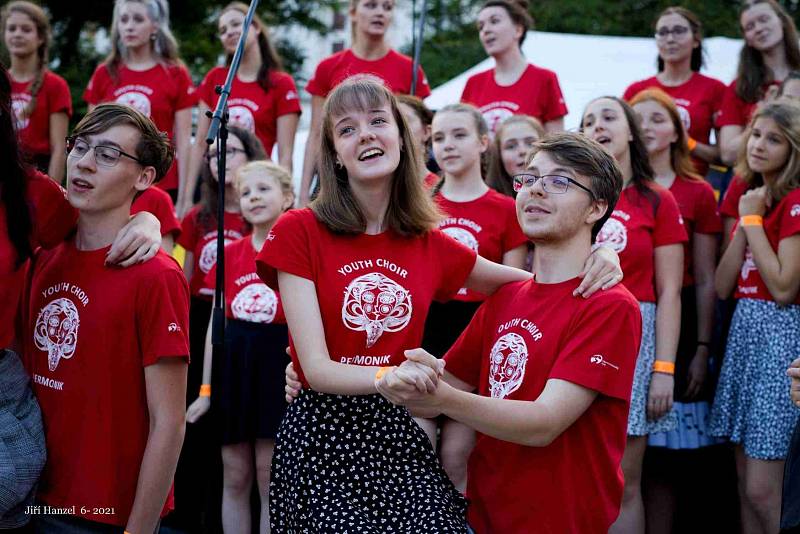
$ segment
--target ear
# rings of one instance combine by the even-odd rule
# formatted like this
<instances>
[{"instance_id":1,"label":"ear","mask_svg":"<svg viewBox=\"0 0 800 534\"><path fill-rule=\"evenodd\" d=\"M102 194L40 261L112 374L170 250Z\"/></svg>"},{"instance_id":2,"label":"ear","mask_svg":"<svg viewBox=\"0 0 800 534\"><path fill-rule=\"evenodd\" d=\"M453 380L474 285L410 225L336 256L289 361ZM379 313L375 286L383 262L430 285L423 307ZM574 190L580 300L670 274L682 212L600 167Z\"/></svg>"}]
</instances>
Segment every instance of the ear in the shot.
<instances>
[{"instance_id":1,"label":"ear","mask_svg":"<svg viewBox=\"0 0 800 534\"><path fill-rule=\"evenodd\" d=\"M432 134L432 130L431 125L426 125L425 127L424 125L424 130L423 139L421 140L423 145L427 143L430 139Z\"/></svg>"},{"instance_id":2,"label":"ear","mask_svg":"<svg viewBox=\"0 0 800 534\"><path fill-rule=\"evenodd\" d=\"M480 138L481 149L480 150L481 153L485 153L488 149L490 145L491 142L488 135L481 135Z\"/></svg>"},{"instance_id":3,"label":"ear","mask_svg":"<svg viewBox=\"0 0 800 534\"><path fill-rule=\"evenodd\" d=\"M607 210L608 206L607 200L596 200L591 202L585 221L587 224L592 226L604 216Z\"/></svg>"},{"instance_id":4,"label":"ear","mask_svg":"<svg viewBox=\"0 0 800 534\"><path fill-rule=\"evenodd\" d=\"M154 183L156 176L156 169L151 166L146 166L139 175L136 180L134 186L137 191L143 191L147 189Z\"/></svg>"},{"instance_id":5,"label":"ear","mask_svg":"<svg viewBox=\"0 0 800 534\"><path fill-rule=\"evenodd\" d=\"M283 213L289 209L294 205L295 197L293 192L288 192L283 195L284 197L281 207Z\"/></svg>"}]
</instances>

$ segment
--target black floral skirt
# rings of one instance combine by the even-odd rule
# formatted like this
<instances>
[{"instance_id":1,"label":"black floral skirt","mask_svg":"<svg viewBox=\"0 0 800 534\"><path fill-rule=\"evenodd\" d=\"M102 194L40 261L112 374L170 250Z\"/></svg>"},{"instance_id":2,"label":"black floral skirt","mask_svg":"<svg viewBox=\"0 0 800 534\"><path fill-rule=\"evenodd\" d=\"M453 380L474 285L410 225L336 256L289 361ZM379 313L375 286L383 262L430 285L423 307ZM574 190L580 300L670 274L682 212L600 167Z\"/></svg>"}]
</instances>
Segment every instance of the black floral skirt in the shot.
<instances>
[{"instance_id":1,"label":"black floral skirt","mask_svg":"<svg viewBox=\"0 0 800 534\"><path fill-rule=\"evenodd\" d=\"M298 398L290 405L279 431L273 460L270 490L270 514L273 533L466 533L465 499L454 487L439 463L427 437L405 409L393 405L379 395L355 396L327 395L304 389Z\"/></svg>"}]
</instances>

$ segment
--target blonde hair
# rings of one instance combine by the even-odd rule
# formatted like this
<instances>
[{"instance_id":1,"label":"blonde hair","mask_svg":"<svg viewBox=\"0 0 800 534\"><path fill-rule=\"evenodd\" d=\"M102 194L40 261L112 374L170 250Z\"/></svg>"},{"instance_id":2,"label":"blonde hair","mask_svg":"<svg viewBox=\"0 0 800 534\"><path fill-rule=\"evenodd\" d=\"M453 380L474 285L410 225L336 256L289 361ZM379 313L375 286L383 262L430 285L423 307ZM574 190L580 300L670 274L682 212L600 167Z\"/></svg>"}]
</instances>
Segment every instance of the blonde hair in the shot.
<instances>
[{"instance_id":1,"label":"blonde hair","mask_svg":"<svg viewBox=\"0 0 800 534\"><path fill-rule=\"evenodd\" d=\"M766 185L773 200L780 201L791 191L800 187L800 105L785 97L781 97L777 100L760 106L753 115L745 133L744 140L740 145L738 160L736 171L749 187L755 187ZM765 184L762 174L752 171L747 162L747 145L755 123L759 118L769 118L773 120L790 145L790 151L786 163L775 181L770 184Z\"/></svg>"},{"instance_id":2,"label":"blonde hair","mask_svg":"<svg viewBox=\"0 0 800 534\"><path fill-rule=\"evenodd\" d=\"M366 110L379 108L388 104L399 131L400 148L400 160L391 180L390 197L385 219L387 228L403 236L419 236L435 228L442 217L418 176L416 148L406 123L398 107L396 98L379 79L368 75L358 75L345 80L329 94L323 108L323 119L319 153L318 171L320 180L319 195L309 206L319 221L326 225L331 232L343 234L358 234L366 232L366 220L362 209L351 190L346 168L339 168L336 164L337 155L334 143L334 118L355 110Z\"/></svg>"},{"instance_id":3,"label":"blonde hair","mask_svg":"<svg viewBox=\"0 0 800 534\"><path fill-rule=\"evenodd\" d=\"M241 183L245 175L258 174L267 176L272 178L276 181L284 195L288 195L294 198L293 184L291 176L287 170L281 166L269 160L259 160L257 161L252 161L241 166L236 170L233 183L237 193L241 191Z\"/></svg>"}]
</instances>

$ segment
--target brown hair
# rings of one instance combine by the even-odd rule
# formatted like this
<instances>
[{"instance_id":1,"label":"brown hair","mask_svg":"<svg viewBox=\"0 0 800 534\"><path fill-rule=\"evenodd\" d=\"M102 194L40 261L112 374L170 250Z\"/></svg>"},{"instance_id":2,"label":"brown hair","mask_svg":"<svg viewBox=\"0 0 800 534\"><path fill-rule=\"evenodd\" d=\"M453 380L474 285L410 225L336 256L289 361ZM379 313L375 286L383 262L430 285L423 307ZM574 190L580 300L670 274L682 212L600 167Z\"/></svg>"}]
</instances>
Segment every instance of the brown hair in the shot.
<instances>
[{"instance_id":1,"label":"brown hair","mask_svg":"<svg viewBox=\"0 0 800 534\"><path fill-rule=\"evenodd\" d=\"M671 165L674 172L679 176L693 180L701 181L702 179L697 173L691 159L687 141L687 135L677 107L672 98L659 88L650 88L637 93L628 103L633 106L640 102L653 101L657 103L667 111L678 139L670 145Z\"/></svg>"},{"instance_id":2,"label":"brown hair","mask_svg":"<svg viewBox=\"0 0 800 534\"><path fill-rule=\"evenodd\" d=\"M117 125L129 125L139 131L140 137L134 153L142 165L153 167L156 171L156 183L167 173L174 159L174 150L167 134L158 130L152 120L130 106L111 103L98 106L80 120L70 138L99 134Z\"/></svg>"},{"instance_id":3,"label":"brown hair","mask_svg":"<svg viewBox=\"0 0 800 534\"><path fill-rule=\"evenodd\" d=\"M361 207L351 190L346 168L337 169L333 127L335 118L353 110L366 110L388 105L397 124L401 143L400 161L391 179L390 198L385 218L387 228L403 236L414 236L421 235L435 228L441 216L417 175L417 159L415 146L393 94L376 77L365 75L356 75L344 81L331 92L324 103L322 130L319 153L319 168L320 188L318 196L310 205L317 219L328 227L331 232L346 234L360 234L366 231L366 221Z\"/></svg>"},{"instance_id":4,"label":"brown hair","mask_svg":"<svg viewBox=\"0 0 800 534\"><path fill-rule=\"evenodd\" d=\"M758 107L752 117L745 133L744 141L740 144L738 162L736 169L737 174L748 184L749 188L758 187L765 184L762 174L752 171L747 162L747 145L756 120L760 118L769 118L773 120L790 145L790 151L787 161L775 182L771 184L766 184L772 199L779 203L789 192L800 187L800 106L792 100L784 97Z\"/></svg>"},{"instance_id":5,"label":"brown hair","mask_svg":"<svg viewBox=\"0 0 800 534\"><path fill-rule=\"evenodd\" d=\"M763 85L769 81L767 77L772 74L765 64L761 53L745 42L741 50L736 79L736 94L744 101L750 103L758 102L763 95ZM800 45L798 45L798 34L794 21L785 9L774 0L749 0L744 2L739 12L739 21L744 12L757 4L767 3L780 20L783 31L783 42L787 63L790 70L800 69Z\"/></svg>"},{"instance_id":6,"label":"brown hair","mask_svg":"<svg viewBox=\"0 0 800 534\"><path fill-rule=\"evenodd\" d=\"M534 24L534 20L529 11L529 5L528 0L488 0L481 6L480 11L489 7L501 7L507 12L513 23L522 27L523 32L518 41L519 48L521 47L527 35L527 32L533 28Z\"/></svg>"},{"instance_id":7,"label":"brown hair","mask_svg":"<svg viewBox=\"0 0 800 534\"><path fill-rule=\"evenodd\" d=\"M489 138L489 128L483 116L477 108L471 104L461 103L450 104L443 107L436 112L436 115L447 113L464 113L470 116L474 125L478 138L485 137ZM491 151L488 147L480 156L481 177L485 177L491 163ZM445 180L443 172L443 176L432 192L434 195L440 190Z\"/></svg>"},{"instance_id":8,"label":"brown hair","mask_svg":"<svg viewBox=\"0 0 800 534\"><path fill-rule=\"evenodd\" d=\"M504 166L502 160L502 140L505 129L509 126L515 124L524 124L532 128L537 134L540 141L546 134L545 130L540 120L528 115L513 115L506 118L498 127L495 132L495 136L492 145L492 149L493 153L490 159L490 163L486 181L488 185L497 191L507 196L513 197L517 196L513 189L513 177L509 175Z\"/></svg>"},{"instance_id":9,"label":"brown hair","mask_svg":"<svg viewBox=\"0 0 800 534\"><path fill-rule=\"evenodd\" d=\"M612 213L621 193L623 185L622 173L614 157L607 153L600 144L578 133L558 133L549 135L535 144L527 160L527 167L531 163L535 155L540 152L547 152L558 164L568 168L590 180L590 188L594 196L593 201L605 201L607 205L606 211L601 219L595 222L592 228L592 238L593 242L603 225Z\"/></svg>"},{"instance_id":10,"label":"brown hair","mask_svg":"<svg viewBox=\"0 0 800 534\"><path fill-rule=\"evenodd\" d=\"M37 33L42 42L37 49L38 66L36 74L29 88L31 99L20 114L20 118L29 118L37 106L37 96L42 87L49 60L49 49L52 38L50 23L47 15L41 7L31 2L23 0L17 0L6 4L0 13L0 23L5 34L8 17L14 12L22 13L30 18L36 27Z\"/></svg>"},{"instance_id":11,"label":"brown hair","mask_svg":"<svg viewBox=\"0 0 800 534\"><path fill-rule=\"evenodd\" d=\"M667 15L674 14L682 17L688 22L694 39L698 43L697 47L693 48L691 55L690 66L691 70L698 73L704 65L704 51L702 43L703 35L703 28L700 20L695 13L688 9L681 6L670 6L663 10L656 18L654 22L654 30L657 30L657 26L658 20ZM659 55L657 59L657 64L658 72L663 71L665 67L663 59Z\"/></svg>"},{"instance_id":12,"label":"brown hair","mask_svg":"<svg viewBox=\"0 0 800 534\"><path fill-rule=\"evenodd\" d=\"M262 61L257 76L257 82L265 91L271 88L270 79L270 73L273 71L283 71L282 61L271 41L268 34L268 28L257 14L253 14L252 25L259 30L257 41ZM234 1L226 5L221 11L219 16L230 10L238 11L246 16L249 9L248 5L238 1ZM232 59L233 55L228 55L227 60L229 63Z\"/></svg>"},{"instance_id":13,"label":"brown hair","mask_svg":"<svg viewBox=\"0 0 800 534\"><path fill-rule=\"evenodd\" d=\"M160 63L168 65L183 65L178 53L178 44L169 27L169 3L165 0L115 0L112 21L110 38L112 46L111 51L104 61L107 69L112 79L117 80L119 64L124 61L126 51L118 27L121 7L126 3L139 3L145 6L149 17L158 27L153 37L152 44L153 52Z\"/></svg>"}]
</instances>

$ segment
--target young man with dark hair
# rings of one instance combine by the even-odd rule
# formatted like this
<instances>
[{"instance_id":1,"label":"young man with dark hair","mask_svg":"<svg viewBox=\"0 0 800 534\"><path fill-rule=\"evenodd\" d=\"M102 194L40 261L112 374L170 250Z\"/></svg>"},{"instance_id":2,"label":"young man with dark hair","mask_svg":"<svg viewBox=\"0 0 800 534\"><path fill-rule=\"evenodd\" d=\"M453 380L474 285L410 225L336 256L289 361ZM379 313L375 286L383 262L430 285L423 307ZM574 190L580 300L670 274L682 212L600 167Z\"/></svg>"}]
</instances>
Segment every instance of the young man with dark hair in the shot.
<instances>
[{"instance_id":1,"label":"young man with dark hair","mask_svg":"<svg viewBox=\"0 0 800 534\"><path fill-rule=\"evenodd\" d=\"M163 177L173 161L173 152L166 135L158 131L150 119L130 107L113 104L99 106L79 122L68 142L67 193L69 202L80 212L75 237L49 251L41 251L33 258L24 307L25 359L42 410L48 457L38 490L37 505L31 507L37 532L119 532L121 528L134 534L152 533L172 504L172 480L184 434L186 372L188 360L188 287L179 265L162 251L148 262L123 269L107 267L104 260L115 235L128 221L133 198Z\"/></svg>"},{"instance_id":2,"label":"young man with dark hair","mask_svg":"<svg viewBox=\"0 0 800 534\"><path fill-rule=\"evenodd\" d=\"M585 299L571 294L592 247L593 239L611 213L624 183L616 163L597 143L577 134L556 134L536 144L527 171L514 177L519 224L536 248L532 280L508 284L489 297L445 358L447 370L433 393L422 393L442 364L420 348L406 353L408 359L400 367L380 372L377 387L390 401L407 405L415 415L444 414L480 432L469 461L467 496L471 502L467 519L476 533L605 533L617 516L624 486L620 466L626 440L627 418L633 375L640 339L641 317L636 299L620 284Z\"/></svg>"}]
</instances>

